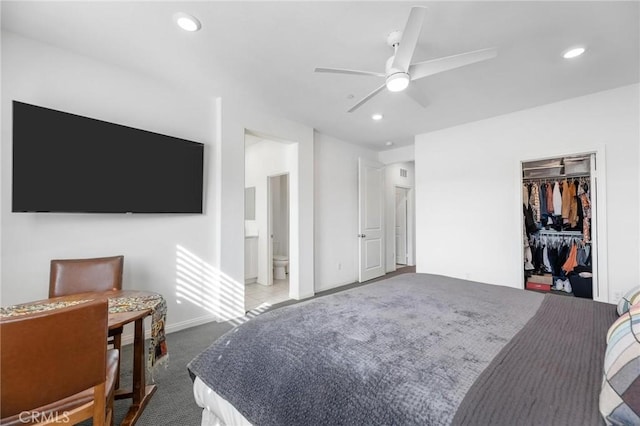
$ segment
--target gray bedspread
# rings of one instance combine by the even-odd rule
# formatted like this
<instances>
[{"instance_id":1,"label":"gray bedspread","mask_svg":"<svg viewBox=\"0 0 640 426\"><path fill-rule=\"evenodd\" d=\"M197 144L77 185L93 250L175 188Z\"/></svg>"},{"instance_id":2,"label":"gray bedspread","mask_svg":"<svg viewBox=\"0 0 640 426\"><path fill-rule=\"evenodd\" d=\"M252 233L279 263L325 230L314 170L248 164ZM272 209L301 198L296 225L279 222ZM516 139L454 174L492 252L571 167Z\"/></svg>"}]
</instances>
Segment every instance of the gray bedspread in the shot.
<instances>
[{"instance_id":1,"label":"gray bedspread","mask_svg":"<svg viewBox=\"0 0 640 426\"><path fill-rule=\"evenodd\" d=\"M396 277L265 313L230 331L189 363L188 368L213 390L228 401L254 425L449 425L466 393L489 363L537 312L545 296L537 293L426 274L403 274Z\"/></svg>"},{"instance_id":2,"label":"gray bedspread","mask_svg":"<svg viewBox=\"0 0 640 426\"><path fill-rule=\"evenodd\" d=\"M459 426L510 425L572 426L605 425L597 408L602 379L607 330L617 317L615 306L578 298L548 295L537 313L527 324L502 350L482 373L470 389L455 415L453 425Z\"/></svg>"}]
</instances>

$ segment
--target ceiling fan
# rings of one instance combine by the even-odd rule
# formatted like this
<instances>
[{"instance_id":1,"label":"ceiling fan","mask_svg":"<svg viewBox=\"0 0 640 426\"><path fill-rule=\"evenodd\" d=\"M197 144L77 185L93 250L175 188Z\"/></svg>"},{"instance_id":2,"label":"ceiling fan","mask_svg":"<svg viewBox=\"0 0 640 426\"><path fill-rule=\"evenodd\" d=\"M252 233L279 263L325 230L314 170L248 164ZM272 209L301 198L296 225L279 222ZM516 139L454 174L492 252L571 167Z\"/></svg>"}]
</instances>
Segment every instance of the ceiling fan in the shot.
<instances>
[{"instance_id":1,"label":"ceiling fan","mask_svg":"<svg viewBox=\"0 0 640 426\"><path fill-rule=\"evenodd\" d=\"M494 47L415 63L411 63L426 12L426 8L417 6L411 9L408 20L403 31L395 31L389 34L386 43L394 49L394 54L386 61L385 72L377 72L332 68L315 68L315 72L371 76L384 78L386 82L374 90L347 111L352 112L386 88L393 92L399 92L408 89L406 93L423 107L427 107L427 100L421 92L410 86L410 82L441 72L453 69L481 61L493 58L497 55L497 51Z\"/></svg>"}]
</instances>

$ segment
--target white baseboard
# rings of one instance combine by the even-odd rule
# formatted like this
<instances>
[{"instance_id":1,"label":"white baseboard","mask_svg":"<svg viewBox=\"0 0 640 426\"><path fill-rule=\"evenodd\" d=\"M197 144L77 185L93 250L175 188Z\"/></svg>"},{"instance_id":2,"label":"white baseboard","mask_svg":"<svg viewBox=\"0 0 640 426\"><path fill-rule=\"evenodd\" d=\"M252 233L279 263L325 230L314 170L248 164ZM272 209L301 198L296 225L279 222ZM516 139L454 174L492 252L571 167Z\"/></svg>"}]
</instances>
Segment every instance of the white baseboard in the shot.
<instances>
[{"instance_id":1,"label":"white baseboard","mask_svg":"<svg viewBox=\"0 0 640 426\"><path fill-rule=\"evenodd\" d=\"M358 278L356 277L354 281L352 281L344 282L332 285L324 286L320 286L315 289L315 293L317 294L317 293L333 289L357 282Z\"/></svg>"},{"instance_id":2,"label":"white baseboard","mask_svg":"<svg viewBox=\"0 0 640 426\"><path fill-rule=\"evenodd\" d=\"M211 322L219 321L221 319L214 315L208 315L168 325L165 327L165 333L168 334L193 327ZM122 345L132 344L134 340L133 327L132 325L126 325L121 342ZM149 319L145 320L145 339L149 339L151 336L150 325L150 316Z\"/></svg>"}]
</instances>

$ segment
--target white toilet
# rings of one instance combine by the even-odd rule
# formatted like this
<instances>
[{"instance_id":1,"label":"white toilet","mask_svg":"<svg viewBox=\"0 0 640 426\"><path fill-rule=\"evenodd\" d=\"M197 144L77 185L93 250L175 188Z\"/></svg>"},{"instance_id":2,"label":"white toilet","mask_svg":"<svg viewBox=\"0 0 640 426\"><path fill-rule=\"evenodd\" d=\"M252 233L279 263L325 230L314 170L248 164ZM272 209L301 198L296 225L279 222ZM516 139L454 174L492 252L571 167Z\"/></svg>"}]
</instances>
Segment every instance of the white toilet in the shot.
<instances>
[{"instance_id":1,"label":"white toilet","mask_svg":"<svg viewBox=\"0 0 640 426\"><path fill-rule=\"evenodd\" d=\"M273 255L273 271L274 277L273 275L274 280L282 280L286 279L286 269L288 265L288 257L283 255Z\"/></svg>"}]
</instances>

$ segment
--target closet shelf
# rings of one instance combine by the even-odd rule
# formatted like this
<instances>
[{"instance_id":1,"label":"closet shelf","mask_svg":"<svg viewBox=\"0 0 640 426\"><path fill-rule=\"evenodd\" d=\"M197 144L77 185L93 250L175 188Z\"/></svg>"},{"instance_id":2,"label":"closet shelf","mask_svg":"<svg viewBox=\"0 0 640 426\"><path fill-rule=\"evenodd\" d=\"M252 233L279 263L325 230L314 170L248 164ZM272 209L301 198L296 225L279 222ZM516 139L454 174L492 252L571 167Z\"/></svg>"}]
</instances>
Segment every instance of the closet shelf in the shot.
<instances>
[{"instance_id":1,"label":"closet shelf","mask_svg":"<svg viewBox=\"0 0 640 426\"><path fill-rule=\"evenodd\" d=\"M524 171L535 170L542 170L551 169L562 168L565 166L563 165L546 165L546 166L526 167L525 166L522 170Z\"/></svg>"}]
</instances>

